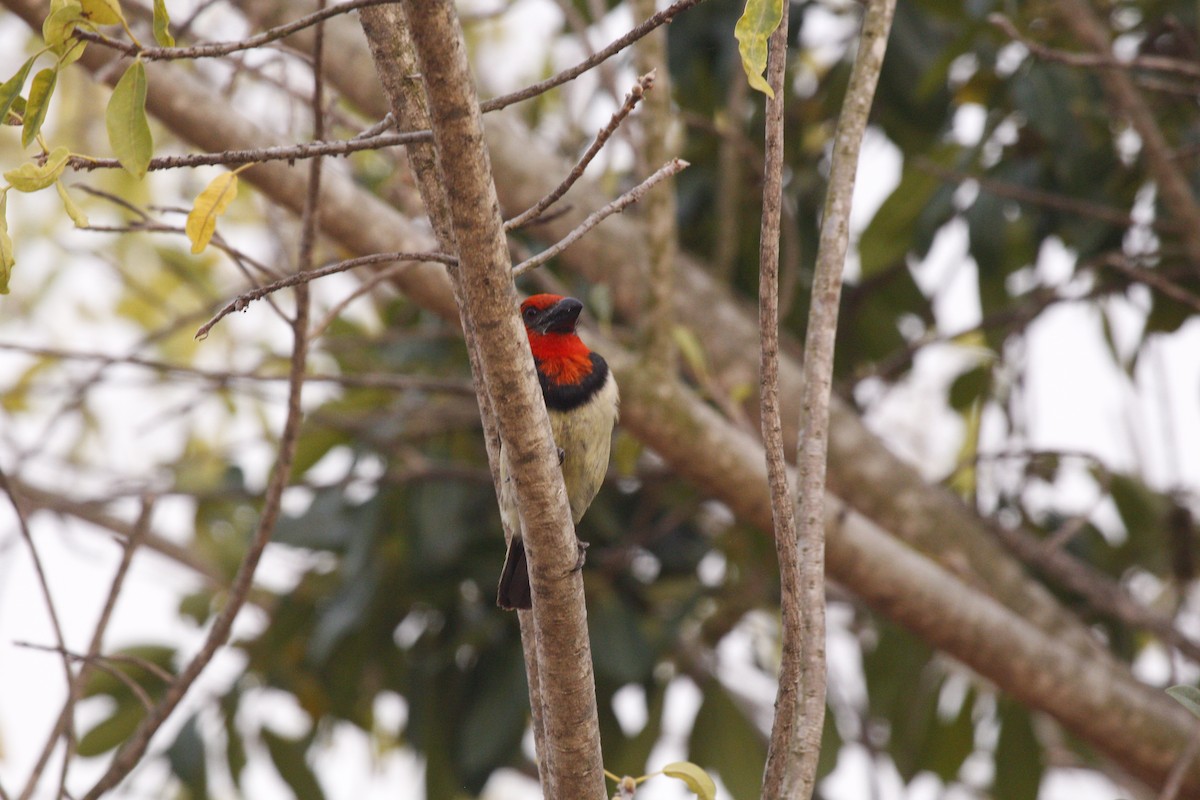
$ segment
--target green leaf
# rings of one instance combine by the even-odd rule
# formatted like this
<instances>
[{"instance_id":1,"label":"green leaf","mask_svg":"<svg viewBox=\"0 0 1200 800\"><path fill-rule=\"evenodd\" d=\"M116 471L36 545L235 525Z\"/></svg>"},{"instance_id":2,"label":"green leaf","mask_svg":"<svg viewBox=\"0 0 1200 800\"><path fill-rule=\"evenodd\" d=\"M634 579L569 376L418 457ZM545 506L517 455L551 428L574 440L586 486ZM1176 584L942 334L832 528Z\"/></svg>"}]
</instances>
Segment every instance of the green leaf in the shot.
<instances>
[{"instance_id":1,"label":"green leaf","mask_svg":"<svg viewBox=\"0 0 1200 800\"><path fill-rule=\"evenodd\" d=\"M1001 728L994 756L995 766L992 795L997 800L1037 800L1044 767L1042 749L1034 731L1029 711L1008 698L1001 698L999 712Z\"/></svg>"},{"instance_id":2,"label":"green leaf","mask_svg":"<svg viewBox=\"0 0 1200 800\"><path fill-rule=\"evenodd\" d=\"M77 228L87 228L90 224L89 220L85 213L80 209L71 197L61 180L56 180L55 185L56 189L64 206L64 209Z\"/></svg>"},{"instance_id":3,"label":"green leaf","mask_svg":"<svg viewBox=\"0 0 1200 800\"><path fill-rule=\"evenodd\" d=\"M774 97L773 91L763 76L766 68L769 37L778 27L782 19L783 0L747 0L744 12L736 24L734 32L745 73L751 87L760 91L770 97Z\"/></svg>"},{"instance_id":4,"label":"green leaf","mask_svg":"<svg viewBox=\"0 0 1200 800\"><path fill-rule=\"evenodd\" d=\"M13 76L0 86L0 121L7 122L9 112L13 107L14 103L19 97L32 66L38 56L33 56L27 60L21 68Z\"/></svg>"},{"instance_id":5,"label":"green leaf","mask_svg":"<svg viewBox=\"0 0 1200 800\"><path fill-rule=\"evenodd\" d=\"M220 703L224 733L226 742L225 753L226 763L234 786L240 788L240 779L247 762L247 757L243 738L237 724L237 714L241 693L235 686L228 694L221 698Z\"/></svg>"},{"instance_id":6,"label":"green leaf","mask_svg":"<svg viewBox=\"0 0 1200 800\"><path fill-rule=\"evenodd\" d=\"M972 688L964 697L957 713L952 720L944 720L939 717L932 728L925 746L926 758L924 767L938 776L944 783L949 784L956 780L964 762L975 750L975 726L974 722L975 692Z\"/></svg>"},{"instance_id":7,"label":"green leaf","mask_svg":"<svg viewBox=\"0 0 1200 800\"><path fill-rule=\"evenodd\" d=\"M48 105L56 84L57 76L57 68L46 68L37 73L32 82L27 100L21 139L23 147L28 147L35 139L41 128L46 116Z\"/></svg>"},{"instance_id":8,"label":"green leaf","mask_svg":"<svg viewBox=\"0 0 1200 800\"><path fill-rule=\"evenodd\" d=\"M759 797L766 754L766 748L760 733L733 701L724 687L714 680L705 687L701 706L695 719L689 741L688 754L690 759L716 772L735 798Z\"/></svg>"},{"instance_id":9,"label":"green leaf","mask_svg":"<svg viewBox=\"0 0 1200 800\"><path fill-rule=\"evenodd\" d=\"M992 383L992 370L990 365L980 365L959 374L952 383L949 392L949 402L952 408L960 412L964 411L985 397L990 390Z\"/></svg>"},{"instance_id":10,"label":"green leaf","mask_svg":"<svg viewBox=\"0 0 1200 800\"><path fill-rule=\"evenodd\" d=\"M172 771L187 789L190 796L189 800L206 800L208 796L206 753L204 741L199 731L199 716L195 713L183 726L167 753L169 763Z\"/></svg>"},{"instance_id":11,"label":"green leaf","mask_svg":"<svg viewBox=\"0 0 1200 800\"><path fill-rule=\"evenodd\" d=\"M203 251L213 236L217 219L226 210L237 194L238 180L236 172L225 172L218 175L197 197L186 221L185 231L192 244L191 252L196 255Z\"/></svg>"},{"instance_id":12,"label":"green leaf","mask_svg":"<svg viewBox=\"0 0 1200 800\"><path fill-rule=\"evenodd\" d=\"M153 9L153 32L156 43L162 47L174 47L176 43L174 38L169 29L170 19L165 4L165 0L154 0Z\"/></svg>"},{"instance_id":13,"label":"green leaf","mask_svg":"<svg viewBox=\"0 0 1200 800\"><path fill-rule=\"evenodd\" d=\"M153 645L137 645L123 648L113 655L124 656L157 666L167 673L174 674L174 665L175 650L169 646ZM109 672L101 670L93 670L84 687L83 698L101 695L133 698L133 694L126 683ZM123 659L113 662L113 669L122 672L133 682L143 687L152 698L164 690L164 681L161 677L138 663Z\"/></svg>"},{"instance_id":14,"label":"green leaf","mask_svg":"<svg viewBox=\"0 0 1200 800\"><path fill-rule=\"evenodd\" d=\"M1195 716L1200 717L1200 691L1197 687L1186 685L1176 685L1165 689L1167 693L1191 712Z\"/></svg>"},{"instance_id":15,"label":"green leaf","mask_svg":"<svg viewBox=\"0 0 1200 800\"><path fill-rule=\"evenodd\" d=\"M7 197L7 191L2 191L0 195L0 294L8 294L11 275L15 262L13 243L9 234L6 215Z\"/></svg>"},{"instance_id":16,"label":"green leaf","mask_svg":"<svg viewBox=\"0 0 1200 800\"><path fill-rule=\"evenodd\" d=\"M862 276L866 278L881 273L903 259L915 243L914 239L918 221L934 194L941 187L941 180L929 171L910 166L905 169L898 185L879 208L862 234L858 246Z\"/></svg>"},{"instance_id":17,"label":"green leaf","mask_svg":"<svg viewBox=\"0 0 1200 800\"><path fill-rule=\"evenodd\" d=\"M123 23L124 19L118 0L80 0L84 15L93 23L99 25L111 25Z\"/></svg>"},{"instance_id":18,"label":"green leaf","mask_svg":"<svg viewBox=\"0 0 1200 800\"><path fill-rule=\"evenodd\" d=\"M144 716L144 709L136 698L130 694L121 698L112 714L99 722L83 735L79 741L77 749L78 756L93 757L102 755L118 747L131 736Z\"/></svg>"},{"instance_id":19,"label":"green leaf","mask_svg":"<svg viewBox=\"0 0 1200 800\"><path fill-rule=\"evenodd\" d=\"M674 762L663 767L661 771L665 775L681 780L687 785L689 790L696 794L702 800L715 800L716 794L716 788L715 783L707 773L697 765L690 762Z\"/></svg>"},{"instance_id":20,"label":"green leaf","mask_svg":"<svg viewBox=\"0 0 1200 800\"><path fill-rule=\"evenodd\" d=\"M324 800L325 796L315 775L307 761L307 743L305 739L294 739L283 736L267 728L263 728L260 733L279 775L291 789L297 800Z\"/></svg>"},{"instance_id":21,"label":"green leaf","mask_svg":"<svg viewBox=\"0 0 1200 800\"><path fill-rule=\"evenodd\" d=\"M153 151L153 142L145 111L147 87L145 68L140 59L133 62L115 86L106 110L106 123L110 144L119 162L133 176L140 179L146 174Z\"/></svg>"},{"instance_id":22,"label":"green leaf","mask_svg":"<svg viewBox=\"0 0 1200 800\"><path fill-rule=\"evenodd\" d=\"M4 179L10 183L14 189L23 192L35 192L56 183L63 172L70 155L68 148L60 146L51 151L44 164L40 165L34 162L27 162L15 169L7 171L3 175Z\"/></svg>"},{"instance_id":23,"label":"green leaf","mask_svg":"<svg viewBox=\"0 0 1200 800\"><path fill-rule=\"evenodd\" d=\"M496 764L510 763L519 753L529 711L528 692L521 649L514 639L503 649L481 653L479 663L473 672L477 677L464 699L462 712L454 723L454 745L452 749L455 770L473 794L480 791Z\"/></svg>"},{"instance_id":24,"label":"green leaf","mask_svg":"<svg viewBox=\"0 0 1200 800\"><path fill-rule=\"evenodd\" d=\"M1129 474L1115 473L1110 476L1109 485L1111 496L1130 540L1144 541L1158 541L1167 507L1167 502L1164 497L1138 478Z\"/></svg>"}]
</instances>

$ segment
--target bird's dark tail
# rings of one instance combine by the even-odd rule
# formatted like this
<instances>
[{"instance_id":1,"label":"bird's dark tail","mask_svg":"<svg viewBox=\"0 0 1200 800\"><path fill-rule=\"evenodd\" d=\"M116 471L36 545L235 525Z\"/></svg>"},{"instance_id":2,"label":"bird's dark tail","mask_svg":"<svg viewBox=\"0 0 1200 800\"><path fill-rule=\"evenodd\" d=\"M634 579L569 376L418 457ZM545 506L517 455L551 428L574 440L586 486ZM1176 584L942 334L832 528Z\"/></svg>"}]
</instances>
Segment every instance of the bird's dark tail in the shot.
<instances>
[{"instance_id":1,"label":"bird's dark tail","mask_svg":"<svg viewBox=\"0 0 1200 800\"><path fill-rule=\"evenodd\" d=\"M510 543L499 583L497 594L497 604L500 608L510 610L531 608L531 593L525 549L522 540L519 536L514 536Z\"/></svg>"}]
</instances>

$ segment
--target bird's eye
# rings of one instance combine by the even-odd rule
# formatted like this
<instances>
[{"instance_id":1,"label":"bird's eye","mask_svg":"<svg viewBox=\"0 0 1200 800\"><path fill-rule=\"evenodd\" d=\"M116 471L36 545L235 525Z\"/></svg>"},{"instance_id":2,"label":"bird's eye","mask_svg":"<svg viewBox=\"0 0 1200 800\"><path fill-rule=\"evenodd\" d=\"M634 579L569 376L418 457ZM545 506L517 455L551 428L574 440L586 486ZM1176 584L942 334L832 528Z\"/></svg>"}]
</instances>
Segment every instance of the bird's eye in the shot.
<instances>
[{"instance_id":1,"label":"bird's eye","mask_svg":"<svg viewBox=\"0 0 1200 800\"><path fill-rule=\"evenodd\" d=\"M525 308L524 315L525 319L533 320L537 315L537 309L533 307Z\"/></svg>"}]
</instances>

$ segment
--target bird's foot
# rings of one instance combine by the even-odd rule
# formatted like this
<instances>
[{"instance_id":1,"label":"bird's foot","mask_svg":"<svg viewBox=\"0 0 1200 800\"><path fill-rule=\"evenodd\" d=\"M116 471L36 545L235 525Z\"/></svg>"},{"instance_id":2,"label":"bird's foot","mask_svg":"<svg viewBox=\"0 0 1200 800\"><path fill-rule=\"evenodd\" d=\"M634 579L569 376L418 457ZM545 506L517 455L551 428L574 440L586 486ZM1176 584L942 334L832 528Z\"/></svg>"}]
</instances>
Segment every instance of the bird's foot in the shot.
<instances>
[{"instance_id":1,"label":"bird's foot","mask_svg":"<svg viewBox=\"0 0 1200 800\"><path fill-rule=\"evenodd\" d=\"M565 450L560 447L557 450L558 459L558 463L561 468L565 460Z\"/></svg>"},{"instance_id":2,"label":"bird's foot","mask_svg":"<svg viewBox=\"0 0 1200 800\"><path fill-rule=\"evenodd\" d=\"M583 567L586 560L586 552L590 543L577 539L577 560L570 572L579 572Z\"/></svg>"}]
</instances>

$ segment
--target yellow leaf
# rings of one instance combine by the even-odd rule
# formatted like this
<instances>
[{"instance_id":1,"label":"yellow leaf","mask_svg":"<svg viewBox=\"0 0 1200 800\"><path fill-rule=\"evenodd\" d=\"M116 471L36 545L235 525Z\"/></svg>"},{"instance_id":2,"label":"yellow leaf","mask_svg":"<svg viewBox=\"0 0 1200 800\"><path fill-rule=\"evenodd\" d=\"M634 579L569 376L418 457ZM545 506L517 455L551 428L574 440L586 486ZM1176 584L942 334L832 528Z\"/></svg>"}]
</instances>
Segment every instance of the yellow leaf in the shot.
<instances>
[{"instance_id":1,"label":"yellow leaf","mask_svg":"<svg viewBox=\"0 0 1200 800\"><path fill-rule=\"evenodd\" d=\"M118 0L80 0L84 15L92 22L99 25L110 25L122 23L124 19Z\"/></svg>"},{"instance_id":2,"label":"yellow leaf","mask_svg":"<svg viewBox=\"0 0 1200 800\"><path fill-rule=\"evenodd\" d=\"M672 337L686 364L693 373L702 377L707 375L707 366L703 346L700 341L691 330L681 325L672 327Z\"/></svg>"},{"instance_id":3,"label":"yellow leaf","mask_svg":"<svg viewBox=\"0 0 1200 800\"><path fill-rule=\"evenodd\" d=\"M162 47L175 47L175 40L169 29L170 18L165 5L165 0L154 0L153 7L153 32L157 44Z\"/></svg>"},{"instance_id":4,"label":"yellow leaf","mask_svg":"<svg viewBox=\"0 0 1200 800\"><path fill-rule=\"evenodd\" d=\"M715 800L716 794L716 789L714 781L702 768L690 762L673 762L662 769L663 774L682 780L694 794L703 800Z\"/></svg>"},{"instance_id":5,"label":"yellow leaf","mask_svg":"<svg viewBox=\"0 0 1200 800\"><path fill-rule=\"evenodd\" d=\"M192 244L191 253L197 254L203 251L213 236L217 219L225 211L236 196L238 179L236 173L226 172L219 175L197 196L192 209L187 218L185 229L187 235Z\"/></svg>"},{"instance_id":6,"label":"yellow leaf","mask_svg":"<svg viewBox=\"0 0 1200 800\"><path fill-rule=\"evenodd\" d=\"M85 228L89 227L89 220L85 213L81 210L70 196L61 180L55 182L56 189L64 206L65 211L78 228Z\"/></svg>"},{"instance_id":7,"label":"yellow leaf","mask_svg":"<svg viewBox=\"0 0 1200 800\"><path fill-rule=\"evenodd\" d=\"M782 19L782 0L747 0L743 14L736 24L734 32L745 73L751 87L760 91L770 97L774 97L773 91L763 76L767 64L768 39L778 27Z\"/></svg>"},{"instance_id":8,"label":"yellow leaf","mask_svg":"<svg viewBox=\"0 0 1200 800\"><path fill-rule=\"evenodd\" d=\"M59 145L50 153L44 164L40 165L33 162L28 162L15 169L5 172L3 177L17 190L23 192L33 192L47 187L56 182L64 170L70 155L68 148Z\"/></svg>"},{"instance_id":9,"label":"yellow leaf","mask_svg":"<svg viewBox=\"0 0 1200 800\"><path fill-rule=\"evenodd\" d=\"M0 193L0 294L9 294L9 282L15 262L13 244L8 232L8 226L6 217L7 191Z\"/></svg>"}]
</instances>

